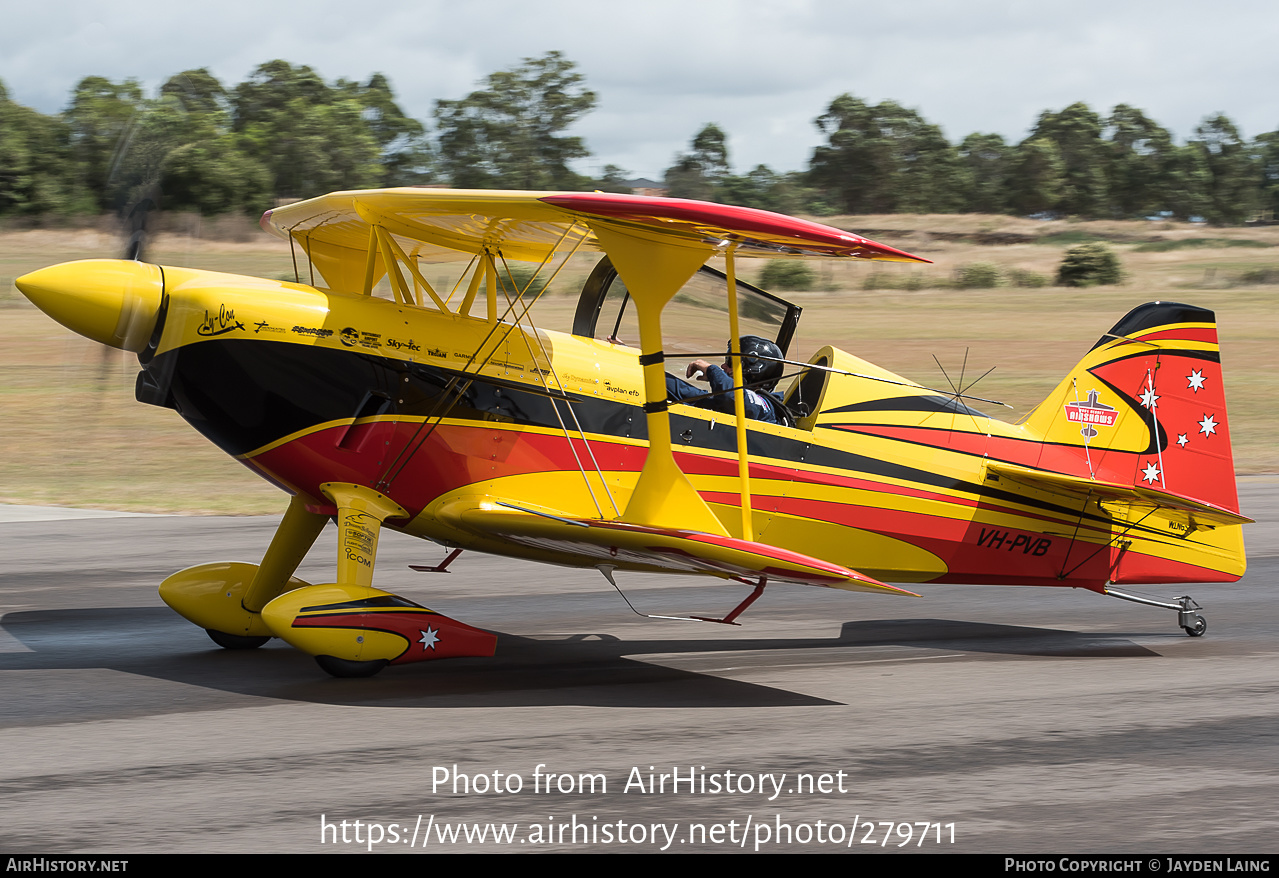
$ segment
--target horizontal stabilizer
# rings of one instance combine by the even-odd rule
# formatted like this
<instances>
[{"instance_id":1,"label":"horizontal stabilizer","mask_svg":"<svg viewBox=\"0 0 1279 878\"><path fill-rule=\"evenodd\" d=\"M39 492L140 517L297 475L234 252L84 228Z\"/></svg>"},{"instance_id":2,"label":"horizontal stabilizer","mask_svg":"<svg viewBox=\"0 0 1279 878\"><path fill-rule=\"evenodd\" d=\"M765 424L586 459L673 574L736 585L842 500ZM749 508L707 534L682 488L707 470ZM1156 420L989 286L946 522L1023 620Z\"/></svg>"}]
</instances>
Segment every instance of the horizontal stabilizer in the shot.
<instances>
[{"instance_id":1,"label":"horizontal stabilizer","mask_svg":"<svg viewBox=\"0 0 1279 878\"><path fill-rule=\"evenodd\" d=\"M987 465L987 472L1035 488L1071 495L1084 503L1089 497L1152 507L1171 512L1184 513L1200 526L1222 526L1252 523L1252 519L1211 503L1180 495L1156 488L1102 481L1076 476L1034 469L1009 463L990 461Z\"/></svg>"},{"instance_id":2,"label":"horizontal stabilizer","mask_svg":"<svg viewBox=\"0 0 1279 878\"><path fill-rule=\"evenodd\" d=\"M802 554L760 543L696 531L661 528L618 521L575 518L547 509L536 509L487 497L455 497L434 512L438 517L453 526L486 536L572 557L581 566L607 565L621 569L709 574L723 577L780 582L916 596L913 592L888 585L851 569Z\"/></svg>"}]
</instances>

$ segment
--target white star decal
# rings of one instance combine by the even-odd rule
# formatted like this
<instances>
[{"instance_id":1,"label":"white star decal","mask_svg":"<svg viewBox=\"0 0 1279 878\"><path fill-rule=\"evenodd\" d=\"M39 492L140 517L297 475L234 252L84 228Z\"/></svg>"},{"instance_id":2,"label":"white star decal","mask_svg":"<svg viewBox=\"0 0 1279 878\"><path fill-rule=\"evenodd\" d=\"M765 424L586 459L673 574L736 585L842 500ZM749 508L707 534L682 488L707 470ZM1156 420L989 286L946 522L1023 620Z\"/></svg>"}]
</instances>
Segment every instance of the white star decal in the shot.
<instances>
[{"instance_id":1,"label":"white star decal","mask_svg":"<svg viewBox=\"0 0 1279 878\"><path fill-rule=\"evenodd\" d=\"M434 650L436 643L440 640L437 629L433 629L428 626L427 631L419 631L422 635L419 642L423 644L424 652L427 648Z\"/></svg>"},{"instance_id":2,"label":"white star decal","mask_svg":"<svg viewBox=\"0 0 1279 878\"><path fill-rule=\"evenodd\" d=\"M1187 378L1189 383L1188 388L1193 390L1197 395L1198 389L1203 389L1205 380L1201 370L1194 370Z\"/></svg>"},{"instance_id":3,"label":"white star decal","mask_svg":"<svg viewBox=\"0 0 1279 878\"><path fill-rule=\"evenodd\" d=\"M1141 394L1141 404L1149 409L1157 408L1157 402L1160 397L1155 394L1153 387L1149 387Z\"/></svg>"},{"instance_id":4,"label":"white star decal","mask_svg":"<svg viewBox=\"0 0 1279 878\"><path fill-rule=\"evenodd\" d=\"M1159 469L1152 460L1143 471L1143 481L1153 483L1159 480L1161 474Z\"/></svg>"},{"instance_id":5,"label":"white star decal","mask_svg":"<svg viewBox=\"0 0 1279 878\"><path fill-rule=\"evenodd\" d=\"M1179 446L1184 447L1188 443L1188 439L1187 434L1179 434L1176 441Z\"/></svg>"},{"instance_id":6,"label":"white star decal","mask_svg":"<svg viewBox=\"0 0 1279 878\"><path fill-rule=\"evenodd\" d=\"M1215 433L1215 429L1218 425L1212 415L1205 415L1202 421L1198 422L1200 428L1200 432L1206 435L1212 435Z\"/></svg>"}]
</instances>

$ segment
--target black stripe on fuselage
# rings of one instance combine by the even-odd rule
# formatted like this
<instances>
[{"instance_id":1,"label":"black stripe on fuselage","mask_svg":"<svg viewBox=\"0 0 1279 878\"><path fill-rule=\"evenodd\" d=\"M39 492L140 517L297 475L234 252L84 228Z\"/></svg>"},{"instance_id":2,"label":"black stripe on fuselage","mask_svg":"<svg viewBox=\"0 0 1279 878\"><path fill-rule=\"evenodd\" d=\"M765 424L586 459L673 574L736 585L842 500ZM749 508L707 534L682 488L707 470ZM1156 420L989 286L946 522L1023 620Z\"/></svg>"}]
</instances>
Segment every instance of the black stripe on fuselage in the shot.
<instances>
[{"instance_id":1,"label":"black stripe on fuselage","mask_svg":"<svg viewBox=\"0 0 1279 878\"><path fill-rule=\"evenodd\" d=\"M527 392L467 374L448 394L451 404L441 403L451 382L461 375L457 370L352 351L255 339L220 339L197 342L157 355L147 368L172 370L171 394L178 412L194 427L230 455L241 456L283 438L327 422L362 416L371 399L383 400L377 414L402 416L407 420L441 416L454 420L507 423L561 429L554 406L567 406L540 392ZM796 438L753 430L748 433L749 454L784 466L802 464L894 479L1075 517L1080 510L912 467L825 446L803 438L812 434L795 429ZM570 394L576 419L586 433L646 441L646 420L639 404ZM681 415L675 405L670 416L674 450L736 452L735 431L728 423ZM561 407L560 415L569 424L568 413Z\"/></svg>"}]
</instances>

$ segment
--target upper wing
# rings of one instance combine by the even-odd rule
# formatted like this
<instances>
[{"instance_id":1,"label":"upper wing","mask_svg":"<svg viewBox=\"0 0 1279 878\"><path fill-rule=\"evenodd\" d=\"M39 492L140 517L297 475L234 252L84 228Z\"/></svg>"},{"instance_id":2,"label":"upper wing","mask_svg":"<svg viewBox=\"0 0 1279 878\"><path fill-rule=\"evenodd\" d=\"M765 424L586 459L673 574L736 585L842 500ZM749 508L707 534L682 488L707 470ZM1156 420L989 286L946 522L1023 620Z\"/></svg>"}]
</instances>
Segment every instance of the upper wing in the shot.
<instances>
[{"instance_id":1,"label":"upper wing","mask_svg":"<svg viewBox=\"0 0 1279 878\"><path fill-rule=\"evenodd\" d=\"M736 242L738 255L778 257L837 257L915 262L929 261L835 228L760 210L679 199L599 193L549 193L490 190L399 189L342 191L267 211L260 221L264 229L282 238L293 238L329 280L363 274L373 225L389 231L410 257L429 262L463 260L489 249L511 259L540 262L554 254L575 248L602 251L594 230L602 225L642 232L674 244Z\"/></svg>"},{"instance_id":2,"label":"upper wing","mask_svg":"<svg viewBox=\"0 0 1279 878\"><path fill-rule=\"evenodd\" d=\"M566 193L541 196L541 201L589 218L593 222L603 221L678 239L714 244L724 241L736 242L738 256L848 258L927 263L931 261L836 228L757 209L680 199L601 193Z\"/></svg>"}]
</instances>

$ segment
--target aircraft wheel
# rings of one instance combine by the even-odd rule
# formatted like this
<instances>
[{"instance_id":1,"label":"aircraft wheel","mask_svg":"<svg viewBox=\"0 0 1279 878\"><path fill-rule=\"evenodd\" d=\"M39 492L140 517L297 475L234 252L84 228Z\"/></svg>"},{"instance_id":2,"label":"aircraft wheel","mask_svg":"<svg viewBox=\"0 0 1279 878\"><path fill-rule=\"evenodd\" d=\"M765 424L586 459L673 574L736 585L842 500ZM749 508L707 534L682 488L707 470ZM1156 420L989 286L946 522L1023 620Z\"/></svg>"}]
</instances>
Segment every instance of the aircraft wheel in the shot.
<instances>
[{"instance_id":1,"label":"aircraft wheel","mask_svg":"<svg viewBox=\"0 0 1279 878\"><path fill-rule=\"evenodd\" d=\"M1204 635L1206 631L1206 619L1200 615L1195 615L1193 625L1186 626L1182 626L1184 631L1191 637L1200 637Z\"/></svg>"},{"instance_id":2,"label":"aircraft wheel","mask_svg":"<svg viewBox=\"0 0 1279 878\"><path fill-rule=\"evenodd\" d=\"M342 659L329 655L318 655L314 657L318 665L331 676L339 678L367 678L375 675L383 669L389 662L384 659L365 661L355 661Z\"/></svg>"},{"instance_id":3,"label":"aircraft wheel","mask_svg":"<svg viewBox=\"0 0 1279 878\"><path fill-rule=\"evenodd\" d=\"M256 636L234 635L212 629L205 629L209 637L219 646L231 650L242 650L255 649L267 643L271 638L267 636Z\"/></svg>"}]
</instances>

